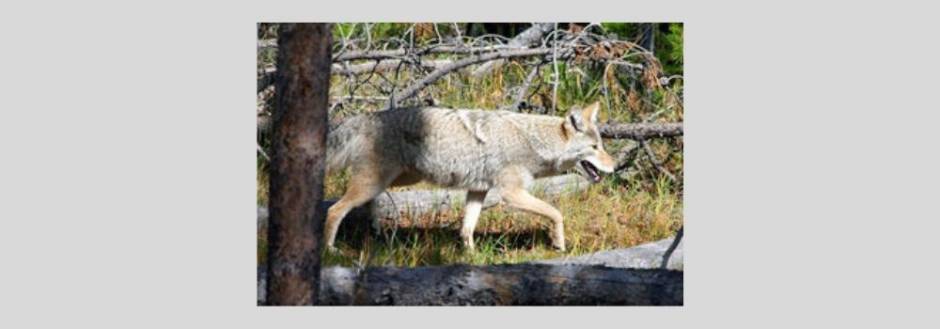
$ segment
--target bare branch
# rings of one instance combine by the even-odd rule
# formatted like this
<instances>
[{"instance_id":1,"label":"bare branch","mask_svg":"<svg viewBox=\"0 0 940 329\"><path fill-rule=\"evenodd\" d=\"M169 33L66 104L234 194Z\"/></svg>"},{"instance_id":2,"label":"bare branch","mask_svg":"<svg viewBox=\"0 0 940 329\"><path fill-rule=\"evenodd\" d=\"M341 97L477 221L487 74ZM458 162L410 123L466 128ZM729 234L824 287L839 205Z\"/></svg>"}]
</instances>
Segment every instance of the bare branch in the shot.
<instances>
[{"instance_id":1,"label":"bare branch","mask_svg":"<svg viewBox=\"0 0 940 329\"><path fill-rule=\"evenodd\" d=\"M600 125L600 133L603 138L616 139L627 138L637 140L643 140L653 138L675 137L683 135L683 123L629 123L625 124L612 123L610 124L604 124Z\"/></svg>"},{"instance_id":2,"label":"bare branch","mask_svg":"<svg viewBox=\"0 0 940 329\"><path fill-rule=\"evenodd\" d=\"M474 47L450 46L434 46L416 50L403 48L404 49L368 51L350 51L337 56L332 60L335 62L357 60L377 60L398 59L409 54L421 55L428 54L476 54L500 50L523 49L526 48L513 47L502 45L492 45L494 46Z\"/></svg>"},{"instance_id":3,"label":"bare branch","mask_svg":"<svg viewBox=\"0 0 940 329\"><path fill-rule=\"evenodd\" d=\"M662 166L662 163L654 153L648 142L642 139L640 142L643 149L655 169L661 173L671 181L673 182L677 182L677 177Z\"/></svg>"},{"instance_id":4,"label":"bare branch","mask_svg":"<svg viewBox=\"0 0 940 329\"><path fill-rule=\"evenodd\" d=\"M477 55L465 58L444 67L438 69L403 90L397 95L393 96L396 102L408 99L414 96L420 91L446 74L452 71L471 65L498 59L503 59L516 57L539 56L543 56L551 53L553 49L543 48L538 48L534 49L508 50L494 52L482 55ZM384 109L390 108L396 104L391 104Z\"/></svg>"},{"instance_id":5,"label":"bare branch","mask_svg":"<svg viewBox=\"0 0 940 329\"><path fill-rule=\"evenodd\" d=\"M339 64L333 64L331 70L331 74L344 75L354 74L353 75L369 73L374 70L377 71L386 71L394 69L401 63L401 60L387 60L376 63L365 63L348 65L346 68ZM429 69L438 69L454 62L450 60L424 60L419 63L421 67Z\"/></svg>"},{"instance_id":6,"label":"bare branch","mask_svg":"<svg viewBox=\"0 0 940 329\"><path fill-rule=\"evenodd\" d=\"M534 66L528 74L525 79L523 83L519 88L516 93L513 103L508 107L508 110L513 111L519 111L522 104L525 100L528 91L534 79L537 75L541 67L542 63L539 63Z\"/></svg>"}]
</instances>

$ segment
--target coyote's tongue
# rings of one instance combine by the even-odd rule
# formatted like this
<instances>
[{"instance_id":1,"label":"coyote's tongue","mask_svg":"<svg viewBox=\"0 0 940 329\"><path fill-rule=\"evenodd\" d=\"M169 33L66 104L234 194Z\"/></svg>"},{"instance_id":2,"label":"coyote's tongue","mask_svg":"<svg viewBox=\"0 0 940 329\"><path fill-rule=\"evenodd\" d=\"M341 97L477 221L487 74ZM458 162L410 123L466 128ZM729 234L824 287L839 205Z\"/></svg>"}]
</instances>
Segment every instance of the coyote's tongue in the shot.
<instances>
[{"instance_id":1,"label":"coyote's tongue","mask_svg":"<svg viewBox=\"0 0 940 329\"><path fill-rule=\"evenodd\" d=\"M596 183L599 182L601 178L598 173L596 167L591 164L590 162L581 160L581 164L582 166L589 175L592 181Z\"/></svg>"}]
</instances>

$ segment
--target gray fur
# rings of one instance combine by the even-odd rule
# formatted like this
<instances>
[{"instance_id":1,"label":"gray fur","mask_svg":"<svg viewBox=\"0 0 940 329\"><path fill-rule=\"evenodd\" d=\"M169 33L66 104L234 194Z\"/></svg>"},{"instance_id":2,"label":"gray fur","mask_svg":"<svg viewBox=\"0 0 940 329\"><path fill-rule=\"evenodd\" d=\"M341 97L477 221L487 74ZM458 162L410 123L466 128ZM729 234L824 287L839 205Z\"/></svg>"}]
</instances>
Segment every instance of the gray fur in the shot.
<instances>
[{"instance_id":1,"label":"gray fur","mask_svg":"<svg viewBox=\"0 0 940 329\"><path fill-rule=\"evenodd\" d=\"M328 144L328 170L333 171L352 166L355 175L357 166L379 167L385 170L416 174L426 180L442 186L484 191L497 187L500 175L513 174L529 182L533 178L560 174L572 168L575 164L593 151L592 146L599 144L600 139L594 126L583 124L579 110L573 110L569 118L522 114L505 111L459 110L436 108L404 108L355 116L348 119L329 133ZM578 129L566 134L564 130L572 116L578 123Z\"/></svg>"}]
</instances>

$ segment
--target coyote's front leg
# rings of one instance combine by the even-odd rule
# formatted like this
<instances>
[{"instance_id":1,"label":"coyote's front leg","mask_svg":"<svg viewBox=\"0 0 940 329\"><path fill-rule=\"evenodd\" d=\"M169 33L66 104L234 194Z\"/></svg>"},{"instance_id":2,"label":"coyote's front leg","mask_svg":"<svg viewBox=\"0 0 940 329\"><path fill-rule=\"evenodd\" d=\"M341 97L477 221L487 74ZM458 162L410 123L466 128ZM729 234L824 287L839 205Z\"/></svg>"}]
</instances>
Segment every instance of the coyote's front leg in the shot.
<instances>
[{"instance_id":1,"label":"coyote's front leg","mask_svg":"<svg viewBox=\"0 0 940 329\"><path fill-rule=\"evenodd\" d=\"M467 250L473 250L474 246L473 235L487 191L468 191L466 199L465 214L460 234L464 245Z\"/></svg>"}]
</instances>

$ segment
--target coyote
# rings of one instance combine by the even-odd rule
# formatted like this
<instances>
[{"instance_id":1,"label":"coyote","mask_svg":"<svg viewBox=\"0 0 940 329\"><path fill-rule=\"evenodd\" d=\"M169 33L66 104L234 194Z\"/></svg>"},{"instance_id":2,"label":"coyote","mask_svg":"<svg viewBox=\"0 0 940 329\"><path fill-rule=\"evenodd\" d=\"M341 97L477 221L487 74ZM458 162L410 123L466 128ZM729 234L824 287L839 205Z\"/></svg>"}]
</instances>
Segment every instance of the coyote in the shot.
<instances>
[{"instance_id":1,"label":"coyote","mask_svg":"<svg viewBox=\"0 0 940 329\"><path fill-rule=\"evenodd\" d=\"M534 178L561 174L573 167L591 182L600 182L600 172L611 173L616 163L604 149L597 126L598 102L585 108L570 110L566 117L523 114L504 111L462 110L435 108L404 108L353 116L328 133L327 172L334 172L349 167L351 172L348 188L340 200L328 209L325 229L326 247L332 251L337 230L342 220L352 208L365 204L390 186L402 186L414 184L423 180L442 186L468 190L460 235L467 250L474 250L473 234L487 191L498 192L501 202L511 207L546 217L553 222L552 244L557 250L565 251L565 244L562 214L551 205L529 194L526 189Z\"/></svg>"}]
</instances>

